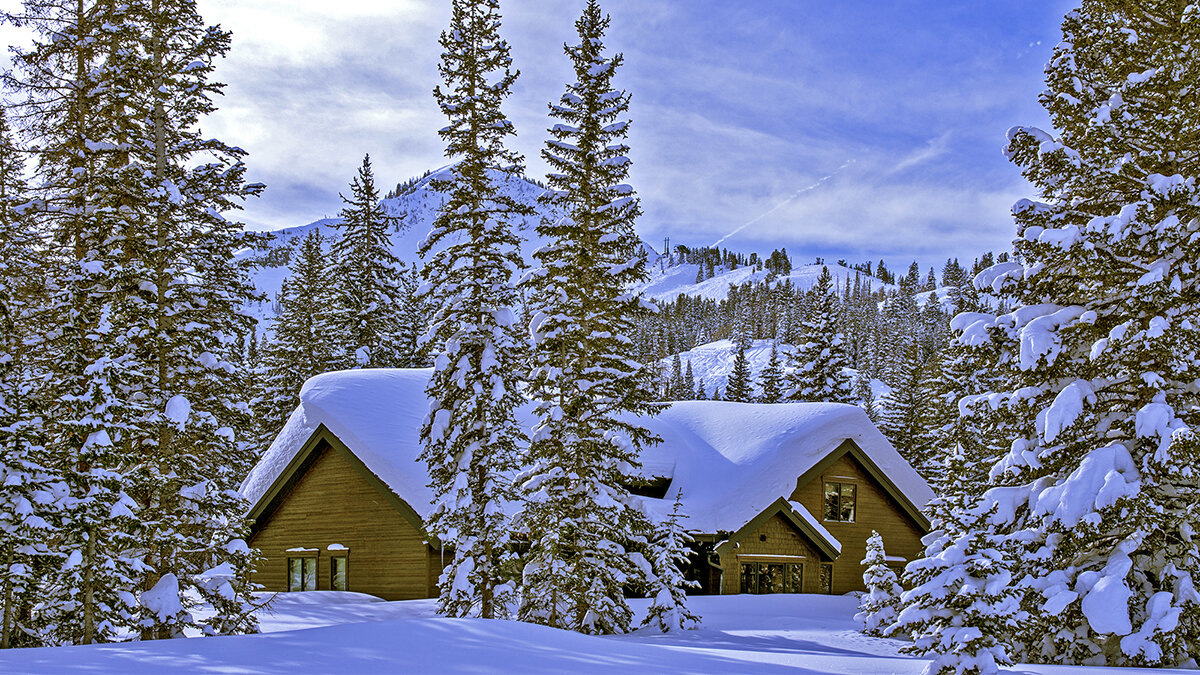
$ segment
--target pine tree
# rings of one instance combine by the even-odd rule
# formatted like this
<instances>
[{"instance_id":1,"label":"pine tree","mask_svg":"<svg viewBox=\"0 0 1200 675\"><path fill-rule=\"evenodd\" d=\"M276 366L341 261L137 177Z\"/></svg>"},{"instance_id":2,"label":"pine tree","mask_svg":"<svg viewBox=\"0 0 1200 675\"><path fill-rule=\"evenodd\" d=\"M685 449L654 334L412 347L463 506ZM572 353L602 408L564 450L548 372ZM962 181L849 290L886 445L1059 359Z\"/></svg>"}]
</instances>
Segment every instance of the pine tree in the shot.
<instances>
[{"instance_id":1,"label":"pine tree","mask_svg":"<svg viewBox=\"0 0 1200 675\"><path fill-rule=\"evenodd\" d=\"M683 381L683 400L694 400L696 395L696 380L692 366L691 360L689 359L686 366Z\"/></svg>"},{"instance_id":2,"label":"pine tree","mask_svg":"<svg viewBox=\"0 0 1200 675\"><path fill-rule=\"evenodd\" d=\"M129 117L115 114L134 86L122 68L121 46L132 43L132 7L109 5L87 7L65 0L29 2L15 19L33 30L32 46L14 51L13 70L5 75L26 132L39 151L32 189L41 224L49 236L49 300L41 314L46 333L37 350L45 383L35 394L43 410L46 468L62 477L71 495L62 501L62 516L36 609L42 626L40 640L49 643L89 643L109 640L134 620L133 590L141 563L135 555L137 522L133 517L132 483L125 470L136 463L124 434L145 406L121 400L124 384L139 378L137 363L120 342L127 336L113 325L133 295L121 245L133 215L122 204L121 194L134 193L138 179L114 149L124 149L130 129ZM97 68L98 62L112 58L113 67Z\"/></svg>"},{"instance_id":3,"label":"pine tree","mask_svg":"<svg viewBox=\"0 0 1200 675\"><path fill-rule=\"evenodd\" d=\"M877 531L873 531L867 541L866 555L861 564L866 566L863 577L866 593L860 598L859 611L855 616L856 620L863 624L863 632L868 635L883 637L891 636L893 632L892 626L898 615L902 590L896 574L887 564L883 540Z\"/></svg>"},{"instance_id":4,"label":"pine tree","mask_svg":"<svg viewBox=\"0 0 1200 675\"><path fill-rule=\"evenodd\" d=\"M838 299L832 288L832 277L827 267L823 267L820 277L808 294L808 310L800 328L799 342L791 355L792 372L789 379L790 391L785 398L795 401L850 403L854 400L850 380L844 371L849 365L841 329L841 314Z\"/></svg>"},{"instance_id":5,"label":"pine tree","mask_svg":"<svg viewBox=\"0 0 1200 675\"><path fill-rule=\"evenodd\" d=\"M882 398L879 427L900 453L925 479L931 479L936 472L938 459L934 449L934 438L928 426L927 411L936 396L929 388L931 381L926 375L919 343L912 339L905 348L895 384Z\"/></svg>"},{"instance_id":6,"label":"pine tree","mask_svg":"<svg viewBox=\"0 0 1200 675\"><path fill-rule=\"evenodd\" d=\"M1158 2L1136 4L1089 0L1063 20L1064 37L1046 70L1048 90L1041 98L1056 131L1020 127L1010 131L1007 153L1039 191L1037 201L1022 200L1013 207L1018 229L1012 261L1000 261L977 280L1014 310L989 319L978 317L966 336L993 342L1004 385L989 396L1009 418L998 430L1007 453L990 471L1006 500L996 525L1019 550L1018 585L1027 590L1028 607L1045 607L1020 635L1021 659L1116 665L1174 665L1187 662L1200 642L1200 598L1193 589L1200 574L1200 557L1195 544L1200 488L1195 383L1200 372L1200 321L1195 260L1200 259L1198 161L1179 141L1200 134L1196 80L1200 66L1191 51L1200 38L1200 16L1192 5Z\"/></svg>"},{"instance_id":7,"label":"pine tree","mask_svg":"<svg viewBox=\"0 0 1200 675\"><path fill-rule=\"evenodd\" d=\"M524 569L520 619L592 634L622 633L630 629L632 613L625 599L624 585L640 583L645 572L634 563L628 547L645 539L651 527L627 489L643 448L659 440L635 420L658 410L652 387L653 371L635 361L630 335L655 306L627 288L648 277L633 222L641 210L633 189L625 183L630 165L626 143L628 94L613 88L612 79L624 58L605 55L602 37L611 20L590 0L576 24L580 43L564 46L577 77L549 112L557 120L542 155L552 169L543 202L561 208L565 216L543 221L537 231L548 243L534 255L542 267L528 277L536 312L529 328L534 341L533 386L540 400L529 455L531 466L522 476L525 500L521 523L531 538Z\"/></svg>"},{"instance_id":8,"label":"pine tree","mask_svg":"<svg viewBox=\"0 0 1200 675\"><path fill-rule=\"evenodd\" d=\"M692 540L680 522L687 517L680 513L682 492L678 492L671 513L656 524L647 544L647 557L652 573L648 586L647 594L652 600L647 616L643 619L642 626L653 626L664 633L694 628L700 623L700 617L687 608L686 589L700 585L684 578L681 567L689 564L689 550L687 544Z\"/></svg>"},{"instance_id":9,"label":"pine tree","mask_svg":"<svg viewBox=\"0 0 1200 675\"><path fill-rule=\"evenodd\" d=\"M752 375L746 351L749 347L748 333L742 333L735 342L735 357L732 371L727 383L725 401L750 402L754 397L752 387Z\"/></svg>"},{"instance_id":10,"label":"pine tree","mask_svg":"<svg viewBox=\"0 0 1200 675\"><path fill-rule=\"evenodd\" d=\"M27 188L23 179L24 164L15 145L5 116L0 112L0 649L37 643L38 628L29 612L38 588L37 561L51 556L48 544L54 539L53 524L64 488L40 463L44 456L40 443L43 425L36 400L39 370L33 367L39 329L37 313L47 302L40 280L48 263L39 244L35 221L30 216Z\"/></svg>"},{"instance_id":11,"label":"pine tree","mask_svg":"<svg viewBox=\"0 0 1200 675\"><path fill-rule=\"evenodd\" d=\"M397 344L403 321L401 313L404 300L404 265L390 250L390 232L398 227L396 220L381 203L368 154L351 182L351 197L341 196L345 206L336 225L339 232L331 247L330 279L333 291L330 303L334 317L332 328L339 343L335 358L341 368L370 367L396 367L404 360Z\"/></svg>"},{"instance_id":12,"label":"pine tree","mask_svg":"<svg viewBox=\"0 0 1200 675\"><path fill-rule=\"evenodd\" d=\"M512 279L521 265L519 239L513 228L515 219L532 211L500 191L502 178L520 175L521 157L503 146L504 139L515 131L500 109L518 74L512 70L508 44L499 36L500 18L497 0L454 0L450 27L440 35L444 52L438 69L445 81L433 94L450 123L438 133L447 144L446 156L457 162L431 182L447 198L419 252L427 261L422 271L427 290L423 297L433 309L430 333L435 354L434 372L427 389L431 407L419 433L436 503L426 526L455 552L440 579L439 613L450 616L504 617L513 592L505 571L510 555L510 524L499 505L516 497L509 477L516 468L524 435L512 412L521 401L520 378L524 368L523 342L517 321L519 298Z\"/></svg>"},{"instance_id":13,"label":"pine tree","mask_svg":"<svg viewBox=\"0 0 1200 675\"><path fill-rule=\"evenodd\" d=\"M777 345L773 344L768 363L760 374L760 387L761 393L758 400L764 403L776 403L781 401L784 393L785 381L784 373L778 357Z\"/></svg>"},{"instance_id":14,"label":"pine tree","mask_svg":"<svg viewBox=\"0 0 1200 675\"><path fill-rule=\"evenodd\" d=\"M1017 626L1030 621L1030 615L1020 609L1020 596L1012 582L1012 566L1001 536L989 531L988 520L995 511L969 495L963 488L966 480L954 480L929 506L933 530L922 539L925 549L923 557L907 565L906 576L912 587L901 598L902 608L891 631L910 635L914 643L902 651L934 658L924 671L925 675L996 674L1000 665L1012 665L1011 653L1007 647ZM973 472L962 453L957 451L949 457L944 475L965 476Z\"/></svg>"},{"instance_id":15,"label":"pine tree","mask_svg":"<svg viewBox=\"0 0 1200 675\"><path fill-rule=\"evenodd\" d=\"M201 133L201 120L216 110L213 101L224 86L210 79L217 62L230 49L230 33L204 23L193 0L157 0L130 4L129 41L113 52L133 76L128 95L114 103L113 110L131 120L112 163L121 163L135 194L120 196L136 217L126 221L125 269L142 305L117 317L128 326L126 350L146 349L137 375L144 390L125 394L124 407L140 401L146 414L132 420L128 441L141 460L132 473L145 554L139 624L144 637L180 636L190 626L212 635L256 631L256 621L250 613L254 555L242 540L248 535L247 506L236 490L255 459L250 402L241 398L249 374L237 365L236 336L248 333L253 321L241 309L256 296L248 275L252 262L235 254L261 246L262 238L246 232L241 223L225 218L263 186L245 182L244 151ZM200 619L188 611L196 596L214 609L211 618ZM225 584L213 585L214 574L224 574Z\"/></svg>"},{"instance_id":16,"label":"pine tree","mask_svg":"<svg viewBox=\"0 0 1200 675\"><path fill-rule=\"evenodd\" d=\"M414 264L401 276L400 297L397 313L399 320L399 328L394 340L397 367L421 368L430 366L429 345L424 338L427 327L427 318L432 310L419 292L421 271Z\"/></svg>"},{"instance_id":17,"label":"pine tree","mask_svg":"<svg viewBox=\"0 0 1200 675\"><path fill-rule=\"evenodd\" d=\"M280 309L271 328L272 337L262 351L263 372L257 409L262 435L259 446L262 450L273 440L298 404L300 387L311 377L333 369L335 361L332 335L335 328L329 316L331 284L321 232L314 228L302 240L293 258L289 276L284 280L278 299Z\"/></svg>"}]
</instances>

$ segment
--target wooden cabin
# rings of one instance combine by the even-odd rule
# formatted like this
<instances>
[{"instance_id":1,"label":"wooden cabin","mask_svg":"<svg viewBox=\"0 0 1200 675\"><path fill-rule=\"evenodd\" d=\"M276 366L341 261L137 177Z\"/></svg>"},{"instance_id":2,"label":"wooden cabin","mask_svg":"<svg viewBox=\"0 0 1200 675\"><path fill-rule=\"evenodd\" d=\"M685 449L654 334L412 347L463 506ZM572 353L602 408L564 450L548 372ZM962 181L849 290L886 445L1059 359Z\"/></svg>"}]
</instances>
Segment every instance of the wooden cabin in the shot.
<instances>
[{"instance_id":1,"label":"wooden cabin","mask_svg":"<svg viewBox=\"0 0 1200 675\"><path fill-rule=\"evenodd\" d=\"M698 401L677 402L644 424L664 440L642 455L645 484L656 486L641 497L648 512L666 514L678 493L697 547L687 575L700 582L699 593L843 593L861 589L865 543L872 530L881 532L889 558L898 568L921 553L920 539L930 525L920 510L933 493L857 407L835 404L750 404ZM267 591L344 590L371 594L389 600L435 597L438 576L449 554L423 528L432 498L417 436L427 405L424 392L429 370L362 370L324 374L304 384L300 405L241 488L251 504L251 545L263 554L254 579Z\"/></svg>"}]
</instances>

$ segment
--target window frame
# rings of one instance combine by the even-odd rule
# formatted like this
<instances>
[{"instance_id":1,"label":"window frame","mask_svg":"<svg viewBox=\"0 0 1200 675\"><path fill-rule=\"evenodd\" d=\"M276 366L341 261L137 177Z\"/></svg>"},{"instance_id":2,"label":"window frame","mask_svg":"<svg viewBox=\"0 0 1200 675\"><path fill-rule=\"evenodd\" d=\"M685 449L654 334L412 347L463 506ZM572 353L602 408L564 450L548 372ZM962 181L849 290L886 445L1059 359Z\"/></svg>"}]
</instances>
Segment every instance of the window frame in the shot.
<instances>
[{"instance_id":1,"label":"window frame","mask_svg":"<svg viewBox=\"0 0 1200 675\"><path fill-rule=\"evenodd\" d=\"M288 555L285 570L287 592L301 592L318 590L319 565L318 554L310 554ZM294 588L292 582L293 578L292 569L294 561L299 561L300 567L299 588ZM312 561L311 568L307 561Z\"/></svg>"},{"instance_id":2,"label":"window frame","mask_svg":"<svg viewBox=\"0 0 1200 675\"><path fill-rule=\"evenodd\" d=\"M739 561L739 593L760 595L769 594L794 594L803 593L804 580L803 575L804 563L760 561ZM768 568L772 566L780 567L778 571L782 590L778 591L763 591L762 581L767 580ZM747 586L747 568L753 568L750 577L754 582ZM800 588L796 589L791 588L791 579L799 580Z\"/></svg>"},{"instance_id":3,"label":"window frame","mask_svg":"<svg viewBox=\"0 0 1200 675\"><path fill-rule=\"evenodd\" d=\"M857 483L853 482L833 481L824 481L823 499L824 503L823 514L823 522L832 522L853 523L857 522ZM851 509L849 518L844 517L845 507L843 501L846 497L843 492L848 487L851 491ZM834 500L832 505L830 501L831 496L830 491L832 486L836 486L836 494L832 496Z\"/></svg>"},{"instance_id":4,"label":"window frame","mask_svg":"<svg viewBox=\"0 0 1200 675\"><path fill-rule=\"evenodd\" d=\"M344 550L340 550L330 555L330 568L329 589L335 591L349 591L348 559L348 551ZM337 588L337 566L340 559L342 567L342 588Z\"/></svg>"}]
</instances>

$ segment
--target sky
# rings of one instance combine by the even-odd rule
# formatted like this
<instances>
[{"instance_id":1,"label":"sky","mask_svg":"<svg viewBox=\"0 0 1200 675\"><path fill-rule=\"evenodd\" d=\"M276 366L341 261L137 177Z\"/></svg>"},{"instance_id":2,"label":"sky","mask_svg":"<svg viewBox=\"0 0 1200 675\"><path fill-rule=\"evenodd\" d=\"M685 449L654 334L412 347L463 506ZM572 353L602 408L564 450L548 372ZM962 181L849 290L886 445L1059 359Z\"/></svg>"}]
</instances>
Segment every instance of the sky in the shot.
<instances>
[{"instance_id":1,"label":"sky","mask_svg":"<svg viewBox=\"0 0 1200 675\"><path fill-rule=\"evenodd\" d=\"M631 93L631 183L642 198L641 236L653 244L720 245L746 252L786 247L798 263L810 258L920 260L926 265L1007 249L1015 230L1008 209L1033 190L1001 153L1009 126L1049 124L1038 102L1044 65L1058 39L1062 15L1074 5L1063 0L941 1L679 0L601 0L612 21L606 44L626 57L615 83ZM430 94L437 83L438 37L449 21L449 2L442 0L198 0L203 16L233 32L233 47L216 74L228 86L218 112L203 124L205 132L248 150L249 179L267 184L264 195L249 203L241 219L255 229L279 229L334 215L364 154L370 152L379 182L386 187L448 163L436 130L446 124ZM561 45L575 39L573 23L584 0L502 0L503 31L521 75L504 109L519 133L510 146L525 155L528 175L541 178L546 169L539 155L548 125L546 103L559 97L572 72Z\"/></svg>"}]
</instances>

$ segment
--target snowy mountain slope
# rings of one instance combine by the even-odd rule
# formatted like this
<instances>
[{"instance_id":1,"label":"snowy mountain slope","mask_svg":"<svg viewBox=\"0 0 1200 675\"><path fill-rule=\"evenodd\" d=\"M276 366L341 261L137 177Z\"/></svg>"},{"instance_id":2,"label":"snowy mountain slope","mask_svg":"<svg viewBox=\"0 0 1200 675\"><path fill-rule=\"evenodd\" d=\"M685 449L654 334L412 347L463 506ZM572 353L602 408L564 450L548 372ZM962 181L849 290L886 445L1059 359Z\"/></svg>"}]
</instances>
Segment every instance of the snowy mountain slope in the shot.
<instances>
[{"instance_id":1,"label":"snowy mountain slope","mask_svg":"<svg viewBox=\"0 0 1200 675\"><path fill-rule=\"evenodd\" d=\"M729 270L718 269L713 277L697 283L696 279L700 266L695 264L670 264L671 256L663 256L649 244L643 243L650 279L638 289L651 298L666 303L683 294L717 300L726 299L732 286L768 280L770 274L751 265ZM430 186L430 181L444 174L447 166L415 182L403 195L382 201L389 213L400 219L398 228L391 236L392 252L401 260L418 261L417 248L428 233L444 198ZM261 320L268 320L276 314L275 301L283 281L287 277L289 257L283 249L295 249L302 238L315 229L330 239L337 235L338 218L326 218L304 225L273 231L274 238L266 252L255 252L254 256L272 263L255 270L252 283L267 298L247 308L251 315ZM532 261L532 253L540 244L534 229L541 218L558 215L536 201L545 189L528 180L509 178L504 189L507 194L534 207L535 215L523 219L521 231L525 241L521 250L528 264ZM819 276L823 266L814 264L796 267L789 275L775 277L775 284L788 280L801 289L809 289ZM859 276L874 289L893 288L857 271L833 264L828 266L837 287L843 288Z\"/></svg>"},{"instance_id":2,"label":"snowy mountain slope","mask_svg":"<svg viewBox=\"0 0 1200 675\"><path fill-rule=\"evenodd\" d=\"M418 181L404 193L395 198L383 200L384 206L391 215L398 218L398 226L391 236L391 250L402 261L417 261L417 249L430 230L438 211L444 202L443 196L432 188L431 181L443 175L449 167L443 167ZM289 273L287 256L281 255L281 249L295 249L301 240L313 230L318 230L328 239L337 237L338 218L325 218L305 225L273 231L274 238L268 246L268 252L255 252L255 256L276 263L261 267L253 274L253 282L257 290L266 295L266 300L253 304L247 308L250 314L259 319L270 319L276 314L275 301L283 281ZM547 208L538 204L537 199L545 189L525 179L510 179L505 181L504 192L520 201L534 206L537 211L536 215L522 219L520 229L525 239L536 237L534 230L540 218L552 214ZM528 262L537 242L523 246L523 251Z\"/></svg>"},{"instance_id":3,"label":"snowy mountain slope","mask_svg":"<svg viewBox=\"0 0 1200 675\"><path fill-rule=\"evenodd\" d=\"M732 270L719 271L711 278L697 283L696 279L700 268L700 264L686 264L666 265L666 258L660 258L650 269L650 280L641 287L644 294L658 302L670 302L680 295L696 296L719 301L727 298L731 286L768 280L771 276L767 271L745 266ZM810 264L796 267L786 276L774 276L774 284L790 281L800 290L806 290L815 285L823 267L828 267L833 278L835 289L842 289L853 283L856 275L873 290L896 288L861 272L834 264Z\"/></svg>"},{"instance_id":4,"label":"snowy mountain slope","mask_svg":"<svg viewBox=\"0 0 1200 675\"><path fill-rule=\"evenodd\" d=\"M736 346L732 340L727 339L701 345L680 353L681 367L684 373L690 362L697 385L702 380L708 397L718 390L724 394L731 374L736 353ZM753 392L757 395L761 393L759 379L769 360L772 340L755 340L746 352L751 374ZM782 368L785 373L792 371L788 364L788 353L791 349L790 345L780 344L778 356ZM872 380L872 392L877 400L891 389L880 380ZM660 371L668 377L671 373L674 355L659 360ZM857 370L845 369L852 382L857 375Z\"/></svg>"}]
</instances>

